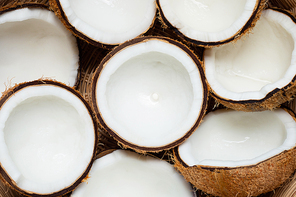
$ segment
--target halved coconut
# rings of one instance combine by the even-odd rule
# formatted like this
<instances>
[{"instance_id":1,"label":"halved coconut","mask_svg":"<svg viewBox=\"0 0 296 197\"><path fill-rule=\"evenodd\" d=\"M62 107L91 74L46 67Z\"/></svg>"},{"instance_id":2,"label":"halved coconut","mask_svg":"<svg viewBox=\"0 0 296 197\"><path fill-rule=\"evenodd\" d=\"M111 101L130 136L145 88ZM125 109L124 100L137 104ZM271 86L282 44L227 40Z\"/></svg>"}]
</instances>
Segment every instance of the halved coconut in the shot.
<instances>
[{"instance_id":1,"label":"halved coconut","mask_svg":"<svg viewBox=\"0 0 296 197\"><path fill-rule=\"evenodd\" d=\"M137 196L146 197L191 197L195 196L191 185L175 170L173 166L165 161L155 158L138 154L127 150L115 150L115 151L104 156L96 160L93 164L87 180L81 184L72 192L71 197L94 197L98 196L103 197L139 197Z\"/></svg>"},{"instance_id":2,"label":"halved coconut","mask_svg":"<svg viewBox=\"0 0 296 197\"><path fill-rule=\"evenodd\" d=\"M147 31L153 23L156 13L156 9L155 0L135 0L113 1L105 0L101 1L83 0L85 1L77 0L49 0L51 7L67 28L74 34L84 40L94 45L99 46L103 44L108 46L117 45L141 35Z\"/></svg>"},{"instance_id":3,"label":"halved coconut","mask_svg":"<svg viewBox=\"0 0 296 197\"><path fill-rule=\"evenodd\" d=\"M164 149L169 149L181 143L190 136L193 131L199 124L205 112L208 93L202 68L198 59L186 46L169 38L159 37L142 37L134 39L119 46L106 56L96 70L94 74L92 85L92 103L99 121L103 128L125 147L129 147L140 152L151 151L160 151Z\"/></svg>"},{"instance_id":4,"label":"halved coconut","mask_svg":"<svg viewBox=\"0 0 296 197\"><path fill-rule=\"evenodd\" d=\"M11 89L0 99L0 170L1 178L13 188L23 194L33 196L60 196L74 189L86 176L91 167L95 155L97 123L93 118L93 114L90 107L78 92L71 88L58 82L41 80L19 84Z\"/></svg>"},{"instance_id":5,"label":"halved coconut","mask_svg":"<svg viewBox=\"0 0 296 197\"><path fill-rule=\"evenodd\" d=\"M253 33L239 40L233 44L229 44L215 48L206 49L204 53L204 61L206 77L212 93L215 98L225 106L239 110L250 111L259 110L272 109L285 102L291 99L296 92L295 84L296 74L296 20L290 13L276 9L268 9L263 12L262 16L254 29Z\"/></svg>"},{"instance_id":6,"label":"halved coconut","mask_svg":"<svg viewBox=\"0 0 296 197\"><path fill-rule=\"evenodd\" d=\"M254 26L260 15L267 1L265 0L240 0L222 1L218 0L214 1L196 0L157 0L157 5L161 15L161 19L169 28L173 28L180 36L193 43L199 45L206 47L210 47L223 44L235 40L245 33L249 32L252 27Z\"/></svg>"},{"instance_id":7,"label":"halved coconut","mask_svg":"<svg viewBox=\"0 0 296 197\"><path fill-rule=\"evenodd\" d=\"M40 79L41 78L50 78L64 83L70 86L74 86L77 79L79 55L76 39L62 24L54 14L54 13L42 7L38 8L34 8L34 3L28 8L8 8L0 13L0 60L0 92L3 92L7 88L17 83ZM41 6L37 4L36 6Z\"/></svg>"},{"instance_id":8,"label":"halved coconut","mask_svg":"<svg viewBox=\"0 0 296 197\"><path fill-rule=\"evenodd\" d=\"M175 166L179 170L186 180L190 182L197 188L214 195L227 197L254 196L273 190L289 178L296 168L296 151L295 147L296 141L296 128L295 115L290 111L282 109L277 109L273 111L253 112L248 112L220 109L207 114L201 124L191 136L181 145L174 149Z\"/></svg>"}]
</instances>

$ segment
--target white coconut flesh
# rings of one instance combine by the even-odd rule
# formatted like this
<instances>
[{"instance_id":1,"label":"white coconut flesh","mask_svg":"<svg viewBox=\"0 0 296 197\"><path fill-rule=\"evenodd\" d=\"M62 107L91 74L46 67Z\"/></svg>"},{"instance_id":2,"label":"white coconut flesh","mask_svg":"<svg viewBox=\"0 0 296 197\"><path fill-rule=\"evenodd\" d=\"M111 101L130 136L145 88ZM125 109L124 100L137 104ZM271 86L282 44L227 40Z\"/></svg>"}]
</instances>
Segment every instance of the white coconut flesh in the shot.
<instances>
[{"instance_id":1,"label":"white coconut flesh","mask_svg":"<svg viewBox=\"0 0 296 197\"><path fill-rule=\"evenodd\" d=\"M277 109L273 111L253 112L246 112L230 110L217 110L206 115L201 124L189 138L183 144L179 146L179 154L181 158L187 165L191 166L198 165L215 166L234 167L252 165L256 164L294 147L296 142L296 123L289 113L282 109Z\"/></svg>"},{"instance_id":2,"label":"white coconut flesh","mask_svg":"<svg viewBox=\"0 0 296 197\"><path fill-rule=\"evenodd\" d=\"M60 0L61 6L71 25L75 27L77 30L93 40L107 44L116 44L124 42L133 38L147 31L152 24L156 13L156 9L155 0L127 0L123 1L111 0Z\"/></svg>"},{"instance_id":3,"label":"white coconut flesh","mask_svg":"<svg viewBox=\"0 0 296 197\"><path fill-rule=\"evenodd\" d=\"M147 156L142 156L132 152L121 150L117 150L95 161L89 174L89 179L85 182L81 183L72 193L71 197L85 197L83 196L93 197L97 196L104 197L115 197L119 196L126 197L136 197L140 196L145 197L149 197L153 196L158 197L193 197L192 187L185 180L174 168L171 164L161 160Z\"/></svg>"},{"instance_id":4,"label":"white coconut flesh","mask_svg":"<svg viewBox=\"0 0 296 197\"><path fill-rule=\"evenodd\" d=\"M206 42L212 42L221 41L230 38L238 32L245 25L252 15L257 4L257 0L230 0L226 1L214 0L210 1L202 0L159 0L161 9L165 17L171 25L178 29L181 33L189 38Z\"/></svg>"},{"instance_id":5,"label":"white coconut flesh","mask_svg":"<svg viewBox=\"0 0 296 197\"><path fill-rule=\"evenodd\" d=\"M127 142L143 147L160 147L172 143L181 138L188 132L198 119L203 103L204 96L202 81L199 71L196 64L187 53L180 48L167 42L154 39L127 47L114 55L105 66L97 82L96 91L96 100L100 114L109 128Z\"/></svg>"},{"instance_id":6,"label":"white coconut flesh","mask_svg":"<svg viewBox=\"0 0 296 197\"><path fill-rule=\"evenodd\" d=\"M79 55L75 37L71 35L54 14L54 13L47 10L35 8L24 8L5 13L0 16L0 57L1 61L0 66L0 91L3 92L6 88L11 86L16 83L34 80L44 77L45 78L51 78L59 81L71 86L75 85L77 74Z\"/></svg>"},{"instance_id":7,"label":"white coconut flesh","mask_svg":"<svg viewBox=\"0 0 296 197\"><path fill-rule=\"evenodd\" d=\"M70 186L80 177L89 165L93 155L95 136L93 121L87 109L80 99L65 89L49 85L45 86L27 87L19 91L3 104L0 113L1 136L0 139L0 156L1 166L7 173L17 186L23 190L31 193L46 194L54 193Z\"/></svg>"},{"instance_id":8,"label":"white coconut flesh","mask_svg":"<svg viewBox=\"0 0 296 197\"><path fill-rule=\"evenodd\" d=\"M204 57L207 80L214 92L222 97L234 100L257 99L262 99L270 92L276 88L282 88L291 82L296 73L296 24L287 16L279 12L271 10L264 10L252 33L234 43L211 49L206 49Z\"/></svg>"}]
</instances>

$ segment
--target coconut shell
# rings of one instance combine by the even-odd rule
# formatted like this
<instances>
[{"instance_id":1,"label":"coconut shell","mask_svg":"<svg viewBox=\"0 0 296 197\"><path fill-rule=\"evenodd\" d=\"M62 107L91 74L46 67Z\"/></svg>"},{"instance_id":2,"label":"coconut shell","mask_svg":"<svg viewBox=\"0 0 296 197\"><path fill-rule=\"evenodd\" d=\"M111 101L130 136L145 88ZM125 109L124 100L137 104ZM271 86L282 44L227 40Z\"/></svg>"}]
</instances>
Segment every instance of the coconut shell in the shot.
<instances>
[{"instance_id":1,"label":"coconut shell","mask_svg":"<svg viewBox=\"0 0 296 197\"><path fill-rule=\"evenodd\" d=\"M236 40L240 38L244 35L251 32L252 28L254 27L256 23L259 19L261 15L261 13L267 6L267 4L268 0L258 0L251 16L244 26L237 32L233 35L227 39L213 42L207 42L196 39L193 39L186 36L182 33L167 20L162 10L159 1L161 0L156 0L157 7L161 16L159 18L162 23L164 27L174 30L178 36L184 40L189 43L192 43L198 46L209 48L222 45Z\"/></svg>"},{"instance_id":2,"label":"coconut shell","mask_svg":"<svg viewBox=\"0 0 296 197\"><path fill-rule=\"evenodd\" d=\"M224 197L243 197L256 196L273 190L280 186L288 180L294 172L296 168L296 147L285 151L266 160L256 164L247 166L232 167L206 166L202 165L188 166L181 158L178 152L178 146L173 151L173 159L177 170L183 175L185 179L199 189L209 194ZM295 114L289 109L283 107L293 118L296 122Z\"/></svg>"},{"instance_id":3,"label":"coconut shell","mask_svg":"<svg viewBox=\"0 0 296 197\"><path fill-rule=\"evenodd\" d=\"M73 184L59 191L57 191L53 193L41 195L42 194L35 194L29 191L22 190L22 189L18 187L14 180L11 179L11 178L4 168L2 166L0 162L0 177L3 182L7 185L8 185L14 190L21 194L28 196L33 196L56 197L64 195L72 191L86 178L89 171L96 155L97 147L98 136L97 129L97 125L98 125L95 118L94 119L94 114L91 108L78 91L60 82L52 80L44 79L38 79L40 80L29 81L31 82L26 82L18 84L13 87L10 88L3 93L1 98L0 101L0 110L7 100L11 97L17 92L27 87L47 85L50 85L59 87L63 88L72 93L81 100L87 109L90 114L91 115L95 132L95 139L94 146L95 146L94 150L92 154L92 158L90 162L83 173L73 183Z\"/></svg>"}]
</instances>

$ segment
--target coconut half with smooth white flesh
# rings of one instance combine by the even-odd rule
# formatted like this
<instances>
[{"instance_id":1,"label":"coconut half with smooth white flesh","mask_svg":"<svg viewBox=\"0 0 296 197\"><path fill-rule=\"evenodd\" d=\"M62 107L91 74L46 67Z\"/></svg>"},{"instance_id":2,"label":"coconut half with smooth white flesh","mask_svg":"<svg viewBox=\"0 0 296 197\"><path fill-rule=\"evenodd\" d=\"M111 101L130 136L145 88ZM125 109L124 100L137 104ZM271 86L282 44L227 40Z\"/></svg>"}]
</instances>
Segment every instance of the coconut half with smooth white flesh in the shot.
<instances>
[{"instance_id":1,"label":"coconut half with smooth white flesh","mask_svg":"<svg viewBox=\"0 0 296 197\"><path fill-rule=\"evenodd\" d=\"M124 197L171 197L194 197L195 195L192 186L176 171L172 165L165 161L157 158L142 155L126 150L116 150L96 160L95 160L89 174L87 181L82 183L72 192L71 197L94 197L98 196L103 197L115 197L119 196Z\"/></svg>"},{"instance_id":2,"label":"coconut half with smooth white flesh","mask_svg":"<svg viewBox=\"0 0 296 197\"><path fill-rule=\"evenodd\" d=\"M204 53L204 61L206 77L213 96L221 103L226 106L237 110L252 111L258 111L268 109L272 109L287 101L291 100L296 91L295 85L296 73L296 18L289 13L278 9L268 9L263 12L261 17L254 29L252 33L234 43L221 46L216 48L206 49Z\"/></svg>"},{"instance_id":3,"label":"coconut half with smooth white flesh","mask_svg":"<svg viewBox=\"0 0 296 197\"><path fill-rule=\"evenodd\" d=\"M198 0L157 0L157 5L160 12L161 19L165 25L175 30L176 33L186 40L195 44L206 47L211 47L227 43L237 39L248 32L254 26L266 4L266 0L240 0L222 1L218 0L214 1Z\"/></svg>"},{"instance_id":4,"label":"coconut half with smooth white flesh","mask_svg":"<svg viewBox=\"0 0 296 197\"><path fill-rule=\"evenodd\" d=\"M156 9L155 0L129 0L119 1L101 0L97 1L89 0L50 0L50 5L56 14L68 29L74 34L84 40L96 46L114 46L134 38L145 33L153 24L156 14Z\"/></svg>"},{"instance_id":5,"label":"coconut half with smooth white flesh","mask_svg":"<svg viewBox=\"0 0 296 197\"><path fill-rule=\"evenodd\" d=\"M17 85L6 92L2 97L0 101L0 148L0 158L1 178L15 190L23 194L33 196L61 196L73 190L86 176L91 167L96 150L97 134L97 123L93 117L93 113L90 107L80 94L75 90L70 87L57 82L44 80L38 80Z\"/></svg>"},{"instance_id":6,"label":"coconut half with smooth white flesh","mask_svg":"<svg viewBox=\"0 0 296 197\"><path fill-rule=\"evenodd\" d=\"M55 15L54 13L37 4L30 4L29 7L21 8L17 7L13 8L7 8L0 13L0 60L0 92L6 91L5 89L18 83L35 80L42 78L48 78L62 82L70 86L74 86L77 82L79 55L76 39L63 25Z\"/></svg>"},{"instance_id":7,"label":"coconut half with smooth white flesh","mask_svg":"<svg viewBox=\"0 0 296 197\"><path fill-rule=\"evenodd\" d=\"M125 147L128 147L140 152L152 151L156 152L174 147L181 143L190 136L193 131L199 124L205 112L208 94L203 71L199 59L185 45L165 37L155 37L154 36L137 38L120 45L105 57L94 73L92 84L92 103L98 119L103 128L121 144Z\"/></svg>"},{"instance_id":8,"label":"coconut half with smooth white flesh","mask_svg":"<svg viewBox=\"0 0 296 197\"><path fill-rule=\"evenodd\" d=\"M278 108L273 111L268 110L261 112L246 112L223 109L218 110L208 113L204 118L202 123L186 141L174 150L175 167L179 170L186 180L192 183L195 187L215 196L233 197L250 196L256 196L263 193L271 191L278 187L288 179L296 169L296 162L295 158L296 154L295 146L296 142L296 128L295 115L290 110Z\"/></svg>"}]
</instances>

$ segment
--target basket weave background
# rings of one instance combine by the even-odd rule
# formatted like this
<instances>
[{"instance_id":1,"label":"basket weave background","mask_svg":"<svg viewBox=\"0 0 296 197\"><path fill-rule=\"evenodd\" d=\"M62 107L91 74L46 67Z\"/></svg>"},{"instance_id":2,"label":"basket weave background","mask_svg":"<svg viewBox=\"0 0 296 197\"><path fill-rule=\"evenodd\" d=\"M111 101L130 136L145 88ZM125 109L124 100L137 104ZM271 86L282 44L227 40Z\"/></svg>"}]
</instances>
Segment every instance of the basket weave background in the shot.
<instances>
[{"instance_id":1,"label":"basket weave background","mask_svg":"<svg viewBox=\"0 0 296 197\"><path fill-rule=\"evenodd\" d=\"M91 89L90 87L93 74L96 68L99 64L102 59L109 53L112 48L107 49L103 49L98 47L93 46L77 38L77 41L79 50L80 60L79 79L77 89L88 102L91 103ZM296 174L282 186L274 191L264 194L260 195L260 197L292 197L296 196ZM16 1L10 0L0 0L0 12L5 8L13 6L13 7L17 6L21 7L27 4L36 3L49 8L49 4L48 0L20 0ZM161 25L157 18L152 28L145 33L145 35L163 36L170 37L183 42L174 32L169 29L164 30ZM98 145L98 152L109 149L116 149L120 147L110 136L101 129L100 130L101 135ZM290 10L296 17L296 0L269 0L268 6L278 7L283 9ZM2 182L0 180L0 197L21 197L21 195L11 189ZM200 58L204 48L197 47L188 43L186 43L188 47L190 47ZM208 111L212 110L213 108L217 106L214 99L210 98L208 105ZM288 106L296 113L296 100L289 103L284 104ZM201 191L197 191L197 197L205 197L210 195L204 194ZM168 152L163 152L154 156L161 157L165 157Z\"/></svg>"}]
</instances>

